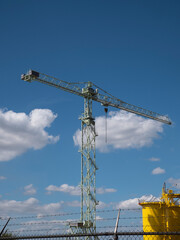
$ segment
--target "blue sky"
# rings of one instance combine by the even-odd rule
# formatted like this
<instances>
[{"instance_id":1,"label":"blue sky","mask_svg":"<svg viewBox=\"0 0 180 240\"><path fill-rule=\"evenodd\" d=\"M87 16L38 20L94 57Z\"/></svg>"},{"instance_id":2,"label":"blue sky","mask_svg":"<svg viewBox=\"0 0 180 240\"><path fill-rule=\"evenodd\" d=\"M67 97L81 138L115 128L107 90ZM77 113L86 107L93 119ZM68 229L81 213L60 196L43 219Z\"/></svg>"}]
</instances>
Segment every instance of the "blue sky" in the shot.
<instances>
[{"instance_id":1,"label":"blue sky","mask_svg":"<svg viewBox=\"0 0 180 240\"><path fill-rule=\"evenodd\" d=\"M1 190L0 207L4 214L23 214L61 211L69 208L70 211L79 211L79 204L80 198L76 191L80 180L80 154L77 147L73 141L73 137L80 126L79 117L83 111L83 98L39 83L28 84L21 80L20 75L31 69L68 81L77 82L91 81L120 99L129 103L169 116L173 123L172 127L164 125L124 113L115 112L108 116L109 122L112 115L118 117L118 123L112 119L111 125L108 129L108 141L116 141L107 152L97 148L97 186L99 193L96 198L106 207L119 206L122 202L148 195L159 196L164 182L175 190L180 190L180 173L179 152L180 142L179 134L180 110L178 106L180 99L179 65L180 61L180 32L179 1L115 1L105 1L40 0L36 1L12 0L0 0L0 27L1 31L0 46L0 81L1 85L0 92L0 140L1 155L0 160L0 180ZM93 103L93 115L99 120L99 126L103 126L104 109L99 103ZM16 211L20 203L26 205L21 211ZM128 135L130 140L130 147L124 142ZM122 117L131 119L122 125ZM55 208L47 207L52 203L56 203ZM109 107L109 112L118 110ZM34 116L34 125L31 124L32 116ZM54 190L48 191L50 184ZM117 132L114 136L113 130L117 128ZM145 127L139 130L143 123ZM100 145L105 144L101 139ZM98 131L103 134L103 130Z\"/></svg>"}]
</instances>

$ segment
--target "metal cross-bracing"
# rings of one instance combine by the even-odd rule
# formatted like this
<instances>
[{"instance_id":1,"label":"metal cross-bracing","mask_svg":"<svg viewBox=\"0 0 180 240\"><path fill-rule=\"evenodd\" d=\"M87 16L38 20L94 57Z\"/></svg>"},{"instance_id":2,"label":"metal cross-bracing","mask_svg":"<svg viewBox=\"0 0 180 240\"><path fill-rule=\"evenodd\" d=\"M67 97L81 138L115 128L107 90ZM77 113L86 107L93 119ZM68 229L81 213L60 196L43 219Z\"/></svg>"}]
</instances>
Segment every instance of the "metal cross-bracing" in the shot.
<instances>
[{"instance_id":1,"label":"metal cross-bracing","mask_svg":"<svg viewBox=\"0 0 180 240\"><path fill-rule=\"evenodd\" d=\"M81 131L82 136L81 147L80 153L81 151L81 221L84 222L84 225L88 231L89 232L95 232L96 226L96 174L97 166L96 168L95 147L95 140L96 136L95 127L95 122L93 117L92 116L92 99L90 98L84 98L84 113L82 117L80 118L81 120Z\"/></svg>"},{"instance_id":2,"label":"metal cross-bracing","mask_svg":"<svg viewBox=\"0 0 180 240\"><path fill-rule=\"evenodd\" d=\"M73 226L78 232L84 232L92 234L96 232L96 207L97 203L96 198L96 172L97 168L96 164L95 145L96 134L95 127L95 121L92 114L92 102L94 101L99 102L106 107L109 106L120 109L130 112L155 120L171 125L170 119L166 116L161 115L159 114L125 102L113 96L97 86L91 82L83 82L72 83L68 82L49 76L45 74L31 70L26 74L22 74L21 79L28 82L37 81L60 89L71 93L75 94L84 98L84 112L80 118L81 122L81 133L82 135L80 151L81 153L81 215L80 222L70 225L73 230Z\"/></svg>"}]
</instances>

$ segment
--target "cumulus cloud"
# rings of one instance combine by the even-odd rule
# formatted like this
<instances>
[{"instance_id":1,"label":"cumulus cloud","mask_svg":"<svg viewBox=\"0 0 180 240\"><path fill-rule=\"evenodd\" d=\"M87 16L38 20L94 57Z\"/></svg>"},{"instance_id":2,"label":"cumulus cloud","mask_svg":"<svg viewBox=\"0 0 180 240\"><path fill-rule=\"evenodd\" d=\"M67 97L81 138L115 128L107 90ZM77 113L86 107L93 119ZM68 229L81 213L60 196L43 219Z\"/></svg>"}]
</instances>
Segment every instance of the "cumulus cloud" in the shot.
<instances>
[{"instance_id":1,"label":"cumulus cloud","mask_svg":"<svg viewBox=\"0 0 180 240\"><path fill-rule=\"evenodd\" d=\"M45 189L48 191L48 195L49 194L53 192L62 192L67 193L71 195L75 195L79 196L81 193L81 191L80 186L71 186L67 184L63 184L59 186L51 185L50 185ZM111 188L106 188L100 187L102 188L96 188L96 190L97 194L101 194L110 193L116 192L118 190Z\"/></svg>"},{"instance_id":2,"label":"cumulus cloud","mask_svg":"<svg viewBox=\"0 0 180 240\"><path fill-rule=\"evenodd\" d=\"M180 189L180 179L169 178L167 181L169 183L174 187L178 189Z\"/></svg>"},{"instance_id":3,"label":"cumulus cloud","mask_svg":"<svg viewBox=\"0 0 180 240\"><path fill-rule=\"evenodd\" d=\"M80 186L71 186L67 184L63 184L59 186L51 185L49 185L46 189L49 193L52 192L60 192L69 193L71 195L80 195Z\"/></svg>"},{"instance_id":4,"label":"cumulus cloud","mask_svg":"<svg viewBox=\"0 0 180 240\"><path fill-rule=\"evenodd\" d=\"M119 209L119 208L122 209L132 209L139 208L138 202L139 204L139 199L137 198L133 198L135 199L127 199L129 200L122 201L117 204L116 203L116 208Z\"/></svg>"},{"instance_id":5,"label":"cumulus cloud","mask_svg":"<svg viewBox=\"0 0 180 240\"><path fill-rule=\"evenodd\" d=\"M6 200L4 200L0 201L0 211L2 215L6 215L11 214L9 215L16 214L48 214L57 213L57 211L59 211L64 203L65 202L61 202L46 204L42 205L40 204L38 199L34 198L30 198L24 201Z\"/></svg>"},{"instance_id":6,"label":"cumulus cloud","mask_svg":"<svg viewBox=\"0 0 180 240\"><path fill-rule=\"evenodd\" d=\"M51 214L57 214L58 212L62 212L63 209L67 207L74 207L72 208L80 207L80 203L79 201L65 202L63 201L45 204L42 204L38 199L34 198L28 198L28 199L24 201L8 200L0 200L0 208L1 216L10 216L19 214L20 215L26 215L30 214L31 215L35 215L39 218L41 218L44 216L42 215Z\"/></svg>"},{"instance_id":7,"label":"cumulus cloud","mask_svg":"<svg viewBox=\"0 0 180 240\"><path fill-rule=\"evenodd\" d=\"M38 199L34 198L30 198L24 201L8 200L0 200L0 208L1 216L10 216L20 214L26 214L24 215L32 214L36 215L39 219L43 217L43 215L50 214L57 214L57 212L61 212L65 207L78 207L78 209L81 205L80 201L76 201L66 202L62 201L53 203L46 204L42 204ZM154 195L150 195L146 196L146 195L139 198L136 198L130 199L116 203L113 202L107 203L100 201L98 203L97 208L98 210L106 208L112 207L116 209L135 209L140 207L138 202L151 201L160 201L160 199L153 196Z\"/></svg>"},{"instance_id":8,"label":"cumulus cloud","mask_svg":"<svg viewBox=\"0 0 180 240\"><path fill-rule=\"evenodd\" d=\"M144 202L148 201L147 202L151 201L156 202L154 201L159 201L160 199L155 197L152 195L145 195L139 198L136 198L130 199L123 201L120 202L115 205L115 208L120 209L118 208L123 209L135 209L140 207L139 204L139 202L143 202L146 201Z\"/></svg>"},{"instance_id":9,"label":"cumulus cloud","mask_svg":"<svg viewBox=\"0 0 180 240\"><path fill-rule=\"evenodd\" d=\"M36 190L33 186L33 184L30 184L24 187L24 194L27 195L32 195L36 194Z\"/></svg>"},{"instance_id":10,"label":"cumulus cloud","mask_svg":"<svg viewBox=\"0 0 180 240\"><path fill-rule=\"evenodd\" d=\"M52 122L54 121L57 116L51 110L47 109L35 109L31 111L28 116L26 113L18 113L11 111L4 111L0 108L0 149L1 153L0 157L0 161L8 161L20 155L30 149L34 149L35 150L40 149L47 145L51 143L55 143L59 140L59 136L55 136L49 135L45 128L50 127Z\"/></svg>"},{"instance_id":11,"label":"cumulus cloud","mask_svg":"<svg viewBox=\"0 0 180 240\"><path fill-rule=\"evenodd\" d=\"M155 162L160 161L160 158L157 158L153 157L149 159L150 161Z\"/></svg>"},{"instance_id":12,"label":"cumulus cloud","mask_svg":"<svg viewBox=\"0 0 180 240\"><path fill-rule=\"evenodd\" d=\"M153 175L164 174L165 172L165 170L159 167L158 167L154 169L153 169L152 173Z\"/></svg>"},{"instance_id":13,"label":"cumulus cloud","mask_svg":"<svg viewBox=\"0 0 180 240\"><path fill-rule=\"evenodd\" d=\"M140 148L151 145L154 139L158 138L160 133L164 132L163 131L162 123L149 119L147 119L137 115L123 111L118 111L116 112L109 112L107 120L107 127L108 143L105 142L105 117L101 116L96 118L96 129L98 136L96 139L96 146L100 151L105 152L113 149ZM81 146L81 132L78 128L73 137L74 142L76 146Z\"/></svg>"}]
</instances>

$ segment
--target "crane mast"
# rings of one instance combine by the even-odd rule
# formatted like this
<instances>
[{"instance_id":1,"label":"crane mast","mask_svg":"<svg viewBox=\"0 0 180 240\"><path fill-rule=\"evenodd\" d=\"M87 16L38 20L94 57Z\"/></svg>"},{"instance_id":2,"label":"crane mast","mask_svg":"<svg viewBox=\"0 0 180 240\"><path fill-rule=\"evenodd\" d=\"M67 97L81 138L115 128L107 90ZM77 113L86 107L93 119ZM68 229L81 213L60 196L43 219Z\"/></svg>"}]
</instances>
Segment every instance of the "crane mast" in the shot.
<instances>
[{"instance_id":1,"label":"crane mast","mask_svg":"<svg viewBox=\"0 0 180 240\"><path fill-rule=\"evenodd\" d=\"M110 106L115 108L124 110L130 112L170 125L171 123L170 119L166 116L161 115L159 114L125 102L113 96L97 86L91 82L79 82L75 83L67 82L33 70L29 70L27 74L22 74L21 79L28 82L37 81L60 89L74 94L80 96L84 98L84 112L80 118L81 122L81 145L80 149L81 155L81 215L80 222L76 226L87 233L92 233L96 231L96 207L97 203L96 198L96 172L97 168L96 163L96 152L95 143L96 137L95 124L95 120L92 114L92 102L95 101L100 103L105 106Z\"/></svg>"},{"instance_id":2,"label":"crane mast","mask_svg":"<svg viewBox=\"0 0 180 240\"><path fill-rule=\"evenodd\" d=\"M81 223L82 221L87 232L95 232L96 230L96 178L96 174L97 166L96 168L95 145L96 134L95 127L95 123L94 119L92 115L92 102L91 93L88 93L89 96L84 98L84 112L80 119L81 121L81 150L80 148L81 156ZM87 92L90 85L89 83L87 90Z\"/></svg>"}]
</instances>

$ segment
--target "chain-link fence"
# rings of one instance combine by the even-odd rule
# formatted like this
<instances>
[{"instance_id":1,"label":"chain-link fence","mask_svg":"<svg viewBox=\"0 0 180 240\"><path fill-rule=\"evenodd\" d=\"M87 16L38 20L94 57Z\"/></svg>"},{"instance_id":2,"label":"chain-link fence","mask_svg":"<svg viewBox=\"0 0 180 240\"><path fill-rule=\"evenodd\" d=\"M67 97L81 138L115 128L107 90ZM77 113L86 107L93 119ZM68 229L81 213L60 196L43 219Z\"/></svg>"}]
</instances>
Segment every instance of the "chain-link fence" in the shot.
<instances>
[{"instance_id":1,"label":"chain-link fence","mask_svg":"<svg viewBox=\"0 0 180 240\"><path fill-rule=\"evenodd\" d=\"M0 234L0 238L4 240L13 239L58 239L76 240L78 239L97 240L101 239L108 240L119 240L123 239L142 240L180 240L180 223L175 219L174 223L173 230L169 229L166 232L163 225L161 231L161 225L160 225L162 216L156 216L156 220L153 216L148 216L149 224L151 224L147 226L143 225L144 220L142 214L142 209L121 209L120 211L119 222L117 227L117 222L118 210L97 210L96 215L96 230L92 232L87 226L82 225L78 225L79 221L79 213L63 213L48 215L44 215L40 214L35 216L22 216L0 217L0 226L1 230ZM158 224L158 228L155 226L152 224ZM173 220L171 218L171 223Z\"/></svg>"}]
</instances>

